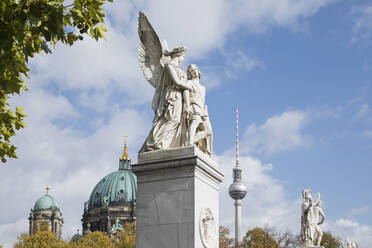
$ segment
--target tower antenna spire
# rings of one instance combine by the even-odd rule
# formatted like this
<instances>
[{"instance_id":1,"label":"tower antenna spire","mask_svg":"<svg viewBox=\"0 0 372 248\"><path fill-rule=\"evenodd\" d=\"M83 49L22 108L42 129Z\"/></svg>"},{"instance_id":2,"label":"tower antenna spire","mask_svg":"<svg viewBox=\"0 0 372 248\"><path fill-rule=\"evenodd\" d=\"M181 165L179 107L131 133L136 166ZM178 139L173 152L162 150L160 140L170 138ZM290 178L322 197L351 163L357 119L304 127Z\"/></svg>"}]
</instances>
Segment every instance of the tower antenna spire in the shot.
<instances>
[{"instance_id":1,"label":"tower antenna spire","mask_svg":"<svg viewBox=\"0 0 372 248\"><path fill-rule=\"evenodd\" d=\"M240 167L239 166L239 119L238 106L236 106L236 168Z\"/></svg>"}]
</instances>

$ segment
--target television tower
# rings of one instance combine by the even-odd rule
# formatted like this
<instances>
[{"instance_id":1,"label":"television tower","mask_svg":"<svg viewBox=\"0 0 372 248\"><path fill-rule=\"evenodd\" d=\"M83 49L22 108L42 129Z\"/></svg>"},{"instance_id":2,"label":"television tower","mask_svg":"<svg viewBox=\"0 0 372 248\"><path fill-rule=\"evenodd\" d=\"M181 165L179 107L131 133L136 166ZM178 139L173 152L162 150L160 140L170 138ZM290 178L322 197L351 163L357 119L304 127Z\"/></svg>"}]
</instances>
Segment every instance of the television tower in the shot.
<instances>
[{"instance_id":1,"label":"television tower","mask_svg":"<svg viewBox=\"0 0 372 248\"><path fill-rule=\"evenodd\" d=\"M235 200L234 206L235 204L235 247L237 247L239 243L240 243L242 238L241 221L241 212L242 200L245 196L247 192L246 187L242 182L242 170L239 165L239 144L238 121L238 107L236 107L236 164L234 168L233 169L233 182L230 186L229 188L229 192L230 196Z\"/></svg>"}]
</instances>

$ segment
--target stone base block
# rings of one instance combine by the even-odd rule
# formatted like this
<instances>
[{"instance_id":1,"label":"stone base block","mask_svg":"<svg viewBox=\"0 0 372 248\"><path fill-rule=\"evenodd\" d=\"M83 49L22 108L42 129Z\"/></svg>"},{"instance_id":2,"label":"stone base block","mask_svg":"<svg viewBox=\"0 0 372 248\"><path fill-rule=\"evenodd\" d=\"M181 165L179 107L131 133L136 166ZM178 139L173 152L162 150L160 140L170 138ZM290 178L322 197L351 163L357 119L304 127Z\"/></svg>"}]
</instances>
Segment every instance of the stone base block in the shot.
<instances>
[{"instance_id":1,"label":"stone base block","mask_svg":"<svg viewBox=\"0 0 372 248\"><path fill-rule=\"evenodd\" d=\"M201 152L194 146L181 148L153 151L138 154L138 164L132 166L133 172L137 175L136 232L136 248L218 248L218 218L219 214L218 203L219 183L222 182L223 177L216 164L211 158Z\"/></svg>"}]
</instances>

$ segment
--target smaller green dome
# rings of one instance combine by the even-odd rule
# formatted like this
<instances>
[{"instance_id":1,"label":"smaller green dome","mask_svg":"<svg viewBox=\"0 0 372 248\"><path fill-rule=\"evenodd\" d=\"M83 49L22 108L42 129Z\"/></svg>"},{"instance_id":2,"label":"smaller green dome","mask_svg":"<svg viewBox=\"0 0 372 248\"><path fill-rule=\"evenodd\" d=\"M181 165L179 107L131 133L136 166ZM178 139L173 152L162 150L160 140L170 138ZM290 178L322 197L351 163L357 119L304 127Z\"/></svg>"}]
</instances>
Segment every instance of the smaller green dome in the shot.
<instances>
[{"instance_id":1,"label":"smaller green dome","mask_svg":"<svg viewBox=\"0 0 372 248\"><path fill-rule=\"evenodd\" d=\"M54 198L48 194L46 194L37 200L34 206L34 210L45 210L50 209L55 210L59 210L59 206Z\"/></svg>"},{"instance_id":2,"label":"smaller green dome","mask_svg":"<svg viewBox=\"0 0 372 248\"><path fill-rule=\"evenodd\" d=\"M71 238L71 242L76 242L82 238L82 235L78 233L76 234Z\"/></svg>"}]
</instances>

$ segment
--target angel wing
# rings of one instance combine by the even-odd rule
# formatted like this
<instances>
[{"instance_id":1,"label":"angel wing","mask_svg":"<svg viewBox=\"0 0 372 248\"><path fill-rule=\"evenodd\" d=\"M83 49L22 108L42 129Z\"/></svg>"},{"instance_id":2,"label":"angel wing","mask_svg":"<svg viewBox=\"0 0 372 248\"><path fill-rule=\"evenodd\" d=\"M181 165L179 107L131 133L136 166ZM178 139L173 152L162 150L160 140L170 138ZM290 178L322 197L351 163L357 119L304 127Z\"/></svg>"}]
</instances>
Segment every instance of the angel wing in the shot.
<instances>
[{"instance_id":1,"label":"angel wing","mask_svg":"<svg viewBox=\"0 0 372 248\"><path fill-rule=\"evenodd\" d=\"M159 79L161 75L163 68L163 63L169 59L164 58L163 53L164 49L160 41L158 36L150 23L145 15L141 12L139 12L138 24L138 32L141 43L138 50L138 54L139 58L140 66L146 79L149 81L152 86L156 87Z\"/></svg>"}]
</instances>

